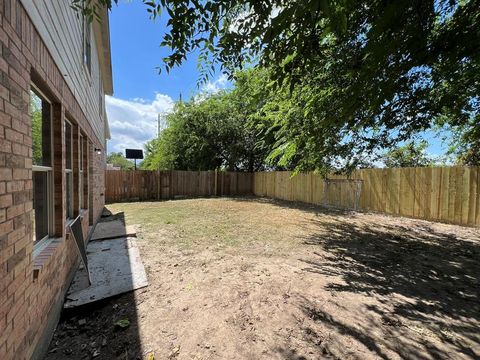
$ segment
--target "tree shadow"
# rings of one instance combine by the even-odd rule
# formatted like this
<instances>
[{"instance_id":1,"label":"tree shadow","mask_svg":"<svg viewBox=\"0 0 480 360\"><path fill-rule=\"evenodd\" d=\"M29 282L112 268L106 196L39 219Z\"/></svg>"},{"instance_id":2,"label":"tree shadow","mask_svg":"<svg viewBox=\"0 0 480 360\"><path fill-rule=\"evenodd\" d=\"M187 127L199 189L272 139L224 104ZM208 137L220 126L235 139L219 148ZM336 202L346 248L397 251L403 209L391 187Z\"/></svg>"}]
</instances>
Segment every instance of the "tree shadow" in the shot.
<instances>
[{"instance_id":1,"label":"tree shadow","mask_svg":"<svg viewBox=\"0 0 480 360\"><path fill-rule=\"evenodd\" d=\"M315 215L328 215L349 216L353 216L359 213L354 210L331 207L322 206L317 204L313 204L302 202L284 200L265 197L249 196L232 196L227 199L237 202L242 202L262 204L267 204L271 205L285 209L289 209L298 210L307 213Z\"/></svg>"},{"instance_id":2,"label":"tree shadow","mask_svg":"<svg viewBox=\"0 0 480 360\"><path fill-rule=\"evenodd\" d=\"M335 221L314 221L319 231L303 239L304 243L320 249L322 253L314 251L312 259L300 259L305 265L303 270L333 279L325 288L334 293L357 293L375 298L379 303L366 306L366 315L376 315L371 318L367 316L354 327L337 320L307 299L301 299L299 305L306 315L350 335L380 357L387 358L385 348L403 357L444 359L461 354L467 358L480 358L480 337L478 331L480 323L480 243L477 235L474 239L459 238L455 233L438 232L429 222L411 222L408 226L400 224L386 224L366 225L341 216ZM372 329L383 329L385 337L372 336Z\"/></svg>"}]
</instances>

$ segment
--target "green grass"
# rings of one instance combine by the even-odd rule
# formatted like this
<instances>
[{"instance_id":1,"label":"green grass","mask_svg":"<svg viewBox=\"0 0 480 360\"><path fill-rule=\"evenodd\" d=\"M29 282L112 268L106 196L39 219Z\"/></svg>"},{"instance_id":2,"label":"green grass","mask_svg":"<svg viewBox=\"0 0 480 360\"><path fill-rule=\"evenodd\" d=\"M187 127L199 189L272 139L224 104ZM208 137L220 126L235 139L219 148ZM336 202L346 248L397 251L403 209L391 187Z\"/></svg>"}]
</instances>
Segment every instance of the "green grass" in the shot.
<instances>
[{"instance_id":1,"label":"green grass","mask_svg":"<svg viewBox=\"0 0 480 360\"><path fill-rule=\"evenodd\" d=\"M140 241L146 240L159 246L169 246L173 245L189 248L195 247L199 250L208 247L219 250L229 248L245 247L245 250L253 254L261 252L274 254L287 253L293 248L302 244L304 240L304 236L310 229L316 213L309 210L280 206L267 200L248 198L210 198L208 199L190 199L154 202L121 203L113 204L107 206L114 214L124 212L126 223L130 225L136 224L139 228L138 235Z\"/></svg>"},{"instance_id":2,"label":"green grass","mask_svg":"<svg viewBox=\"0 0 480 360\"><path fill-rule=\"evenodd\" d=\"M124 212L126 223L139 225L144 238L165 243L174 242L178 245L189 247L197 244L222 246L234 246L238 244L240 238L246 238L238 235L242 226L240 218L225 208L226 201L221 199L194 199L192 200L181 200L157 202L127 203L112 204L107 206L114 214Z\"/></svg>"}]
</instances>

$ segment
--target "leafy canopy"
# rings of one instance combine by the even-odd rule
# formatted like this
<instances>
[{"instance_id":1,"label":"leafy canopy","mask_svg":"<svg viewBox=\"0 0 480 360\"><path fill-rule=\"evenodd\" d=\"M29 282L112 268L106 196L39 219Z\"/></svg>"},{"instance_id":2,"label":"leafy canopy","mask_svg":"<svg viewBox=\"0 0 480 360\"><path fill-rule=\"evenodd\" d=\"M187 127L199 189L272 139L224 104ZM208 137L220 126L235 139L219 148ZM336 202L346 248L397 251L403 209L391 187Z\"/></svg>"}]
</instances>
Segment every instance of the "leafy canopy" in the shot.
<instances>
[{"instance_id":1,"label":"leafy canopy","mask_svg":"<svg viewBox=\"0 0 480 360\"><path fill-rule=\"evenodd\" d=\"M279 132L273 157L285 163L295 162L300 170L316 168L325 171L333 167L352 169L380 149L392 147L433 126L440 121L462 131L462 139L468 148L480 149L480 137L478 127L480 120L480 0L401 0L397 1L369 0L352 1L335 0L153 0L144 2L152 17L168 16L168 30L163 36L162 45L171 49L171 54L163 59L165 71L181 65L192 52L198 51L202 71L201 80L205 81L217 65L232 78L236 70L253 65L268 68L273 87L281 88L282 114L274 123ZM88 14L97 2L73 0L73 5L83 3L82 11ZM473 151L465 161L474 164L478 151ZM112 0L100 0L100 4L111 6Z\"/></svg>"},{"instance_id":2,"label":"leafy canopy","mask_svg":"<svg viewBox=\"0 0 480 360\"><path fill-rule=\"evenodd\" d=\"M265 166L265 159L271 150L271 144L274 140L273 135L266 134L256 124L264 124L262 116L258 112L262 106L262 98L265 94L263 88L265 75L252 70L245 73L239 74L239 78L233 91L223 91L216 94L201 95L186 102L177 103L172 113L167 116L167 128L161 132L159 137L146 144L146 157L142 164L142 168L149 169L211 170L216 169L222 169L240 171L255 171L262 170Z\"/></svg>"},{"instance_id":3,"label":"leafy canopy","mask_svg":"<svg viewBox=\"0 0 480 360\"><path fill-rule=\"evenodd\" d=\"M415 142L415 140L401 146L392 149L386 152L382 157L382 159L386 167L392 168L403 167L423 167L435 165L436 160L425 152L429 144L425 141Z\"/></svg>"}]
</instances>

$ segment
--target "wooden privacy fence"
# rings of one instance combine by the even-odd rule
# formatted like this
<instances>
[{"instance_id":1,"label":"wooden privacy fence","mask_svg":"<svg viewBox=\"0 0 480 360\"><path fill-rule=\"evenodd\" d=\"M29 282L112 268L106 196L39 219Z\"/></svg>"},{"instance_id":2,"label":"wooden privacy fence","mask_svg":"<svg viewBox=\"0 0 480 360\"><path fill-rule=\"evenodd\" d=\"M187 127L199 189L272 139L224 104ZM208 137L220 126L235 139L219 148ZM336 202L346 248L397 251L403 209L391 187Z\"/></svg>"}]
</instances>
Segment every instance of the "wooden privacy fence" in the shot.
<instances>
[{"instance_id":1,"label":"wooden privacy fence","mask_svg":"<svg viewBox=\"0 0 480 360\"><path fill-rule=\"evenodd\" d=\"M253 173L201 171L128 171L106 170L105 202L135 201L169 199L181 197L253 195L363 211L372 211L402 216L474 226L480 224L480 167L438 167L433 168L364 169L354 172L349 178L342 176L330 176L327 180L313 173L301 173L291 178L291 172L265 172Z\"/></svg>"},{"instance_id":2,"label":"wooden privacy fence","mask_svg":"<svg viewBox=\"0 0 480 360\"><path fill-rule=\"evenodd\" d=\"M105 174L105 199L106 203L126 201L139 201L169 199L181 197L218 196L252 195L253 183L253 173L231 172L199 171L155 171L137 170L133 171L111 170L107 170Z\"/></svg>"},{"instance_id":3,"label":"wooden privacy fence","mask_svg":"<svg viewBox=\"0 0 480 360\"><path fill-rule=\"evenodd\" d=\"M480 167L438 167L431 168L364 169L354 172L350 178L343 176L332 176L326 181L321 177L312 173L302 173L292 177L290 172L265 172L255 173L253 192L257 196L265 196L280 199L310 203L327 206L356 209L366 211L373 211L402 216L467 225L480 225Z\"/></svg>"}]
</instances>

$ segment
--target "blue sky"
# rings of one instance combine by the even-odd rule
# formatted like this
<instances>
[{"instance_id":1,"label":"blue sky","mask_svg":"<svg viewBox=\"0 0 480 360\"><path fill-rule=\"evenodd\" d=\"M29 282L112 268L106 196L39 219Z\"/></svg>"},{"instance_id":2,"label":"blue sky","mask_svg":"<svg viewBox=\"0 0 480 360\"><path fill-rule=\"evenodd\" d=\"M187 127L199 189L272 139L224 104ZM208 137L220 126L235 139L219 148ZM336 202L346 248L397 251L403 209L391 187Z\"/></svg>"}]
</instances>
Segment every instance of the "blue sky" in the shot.
<instances>
[{"instance_id":1,"label":"blue sky","mask_svg":"<svg viewBox=\"0 0 480 360\"><path fill-rule=\"evenodd\" d=\"M180 68L176 68L168 74L164 72L158 74L158 69L162 64L161 58L169 54L168 50L159 46L166 27L166 21L165 17L151 21L145 7L140 0L120 1L118 6L114 5L110 15L110 26L114 95L106 99L107 111L111 133L111 139L108 143L108 152L117 151L124 153L124 148L143 148L143 144L157 135L157 113L168 112L182 93L183 99L187 99L199 91L212 91L228 86L227 78L219 73L200 89L196 86L199 75L197 68L197 60L194 54Z\"/></svg>"},{"instance_id":2,"label":"blue sky","mask_svg":"<svg viewBox=\"0 0 480 360\"><path fill-rule=\"evenodd\" d=\"M130 2L121 1L118 6L114 5L110 18L111 44L113 72L116 97L127 99L140 98L153 100L155 93L159 91L177 101L181 91L184 96L196 90L196 61L192 58L183 66L174 70L169 74L163 73L159 76L157 67L161 66L161 59L168 54L168 50L159 46L164 32L166 21L163 17L154 21L149 19L149 15L146 11L146 7L139 0Z\"/></svg>"},{"instance_id":3,"label":"blue sky","mask_svg":"<svg viewBox=\"0 0 480 360\"><path fill-rule=\"evenodd\" d=\"M169 51L159 46L166 28L166 19L163 17L154 21L150 20L145 7L140 0L125 1L121 0L118 6L114 5L110 15L110 30L113 73L114 95L106 99L107 111L112 138L108 143L108 152L116 151L124 153L124 148L143 148L143 144L157 135L157 114L169 111L182 93L183 99L187 99L199 91L212 91L229 86L224 75L217 73L208 83L198 90L197 83L199 75L197 68L197 59L194 53L180 68L175 68L168 75L163 71L160 75L157 68L162 66L162 57L168 55ZM425 135L431 146L426 150L433 155L441 155L445 150L438 136L430 132Z\"/></svg>"}]
</instances>

